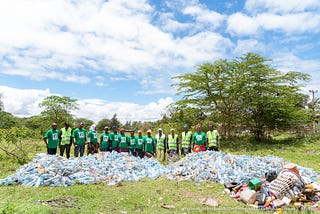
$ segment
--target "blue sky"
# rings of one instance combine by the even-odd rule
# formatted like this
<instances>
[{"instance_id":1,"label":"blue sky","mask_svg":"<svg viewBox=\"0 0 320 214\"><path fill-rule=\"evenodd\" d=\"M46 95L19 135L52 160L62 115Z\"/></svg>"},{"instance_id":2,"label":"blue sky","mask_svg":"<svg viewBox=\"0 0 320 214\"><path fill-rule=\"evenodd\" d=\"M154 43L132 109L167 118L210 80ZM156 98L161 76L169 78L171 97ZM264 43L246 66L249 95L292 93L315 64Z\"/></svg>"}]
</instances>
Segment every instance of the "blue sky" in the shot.
<instances>
[{"instance_id":1,"label":"blue sky","mask_svg":"<svg viewBox=\"0 0 320 214\"><path fill-rule=\"evenodd\" d=\"M140 0L80 1L54 0L50 1L34 0L0 1L0 24L1 28L0 41L0 90L6 111L18 116L28 116L40 114L41 109L37 106L45 97L54 94L78 99L80 109L73 113L78 117L83 117L97 121L104 118L111 118L115 112L121 121L138 120L144 121L160 119L167 105L179 99L176 95L176 88L169 86L173 83L172 76L195 71L196 66L204 62L213 62L219 59L231 59L249 52L255 52L267 58L273 59L272 66L284 72L294 70L310 74L312 79L303 90L306 94L310 89L317 90L320 82L320 0L288 0L284 1L274 0L234 0L230 1L218 0L181 0L155 1Z\"/></svg>"}]
</instances>

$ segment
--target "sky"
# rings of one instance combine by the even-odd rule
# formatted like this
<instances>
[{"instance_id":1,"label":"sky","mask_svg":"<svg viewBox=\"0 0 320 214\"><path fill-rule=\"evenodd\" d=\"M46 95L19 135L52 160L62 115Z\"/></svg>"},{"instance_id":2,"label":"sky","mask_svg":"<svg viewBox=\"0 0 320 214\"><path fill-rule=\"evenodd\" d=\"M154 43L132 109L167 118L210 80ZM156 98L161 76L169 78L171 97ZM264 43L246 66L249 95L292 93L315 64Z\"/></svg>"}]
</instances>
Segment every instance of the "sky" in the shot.
<instances>
[{"instance_id":1,"label":"sky","mask_svg":"<svg viewBox=\"0 0 320 214\"><path fill-rule=\"evenodd\" d=\"M19 117L27 117L40 114L42 110L38 105L46 97L52 95L66 96L77 99L80 109L72 112L78 118L85 118L97 122L102 119L112 117L115 113L121 122L130 121L154 121L160 119L166 112L166 106L182 98L177 93L172 77L182 74L194 72L200 63L211 62L221 59L230 60L250 52L255 52L268 59L272 59L271 66L284 72L292 70L310 74L312 78L303 89L304 94L319 89L320 79L320 0L180 0L70 0L0 0L0 92L5 110Z\"/></svg>"}]
</instances>

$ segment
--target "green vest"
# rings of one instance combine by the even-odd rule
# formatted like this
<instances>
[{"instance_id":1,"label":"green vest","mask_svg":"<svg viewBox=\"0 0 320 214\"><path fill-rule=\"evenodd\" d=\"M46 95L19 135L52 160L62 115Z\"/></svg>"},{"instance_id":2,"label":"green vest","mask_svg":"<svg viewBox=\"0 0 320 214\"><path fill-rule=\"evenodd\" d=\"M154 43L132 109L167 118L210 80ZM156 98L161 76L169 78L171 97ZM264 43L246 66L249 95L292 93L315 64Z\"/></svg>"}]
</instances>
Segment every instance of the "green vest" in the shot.
<instances>
[{"instance_id":1,"label":"green vest","mask_svg":"<svg viewBox=\"0 0 320 214\"><path fill-rule=\"evenodd\" d=\"M157 142L157 149L164 149L164 146L165 136L163 133L160 138L158 133L155 137L155 138Z\"/></svg>"},{"instance_id":2,"label":"green vest","mask_svg":"<svg viewBox=\"0 0 320 214\"><path fill-rule=\"evenodd\" d=\"M66 130L65 126L64 128L61 129L61 134L62 132L61 137L61 145L71 144L70 143L70 142L72 130L70 127Z\"/></svg>"},{"instance_id":3,"label":"green vest","mask_svg":"<svg viewBox=\"0 0 320 214\"><path fill-rule=\"evenodd\" d=\"M176 152L177 148L177 140L178 136L176 133L173 138L171 133L169 136L168 134L168 144L169 150L175 150Z\"/></svg>"},{"instance_id":4,"label":"green vest","mask_svg":"<svg viewBox=\"0 0 320 214\"><path fill-rule=\"evenodd\" d=\"M188 133L182 132L182 148L189 148L190 144L190 140L192 135L191 131L186 132Z\"/></svg>"},{"instance_id":5,"label":"green vest","mask_svg":"<svg viewBox=\"0 0 320 214\"><path fill-rule=\"evenodd\" d=\"M212 132L210 131L207 132L207 136L209 147L216 146L217 146L217 139L216 139L218 135L218 134L217 130L213 130Z\"/></svg>"}]
</instances>

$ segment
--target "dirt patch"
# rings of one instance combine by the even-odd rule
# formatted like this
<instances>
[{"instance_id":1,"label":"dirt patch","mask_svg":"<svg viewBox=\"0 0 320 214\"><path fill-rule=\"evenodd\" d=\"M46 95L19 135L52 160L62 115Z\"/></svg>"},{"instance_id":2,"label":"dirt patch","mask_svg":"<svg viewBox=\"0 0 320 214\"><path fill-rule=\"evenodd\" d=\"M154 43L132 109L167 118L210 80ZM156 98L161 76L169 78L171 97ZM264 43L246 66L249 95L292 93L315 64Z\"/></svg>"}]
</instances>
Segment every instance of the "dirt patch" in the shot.
<instances>
[{"instance_id":1,"label":"dirt patch","mask_svg":"<svg viewBox=\"0 0 320 214\"><path fill-rule=\"evenodd\" d=\"M320 151L308 150L303 151L307 154L314 155L320 155Z\"/></svg>"},{"instance_id":2,"label":"dirt patch","mask_svg":"<svg viewBox=\"0 0 320 214\"><path fill-rule=\"evenodd\" d=\"M66 197L68 198L57 198L49 200L40 200L36 202L42 204L47 205L52 207L63 208L77 208L76 204L77 200L75 198L71 197Z\"/></svg>"}]
</instances>

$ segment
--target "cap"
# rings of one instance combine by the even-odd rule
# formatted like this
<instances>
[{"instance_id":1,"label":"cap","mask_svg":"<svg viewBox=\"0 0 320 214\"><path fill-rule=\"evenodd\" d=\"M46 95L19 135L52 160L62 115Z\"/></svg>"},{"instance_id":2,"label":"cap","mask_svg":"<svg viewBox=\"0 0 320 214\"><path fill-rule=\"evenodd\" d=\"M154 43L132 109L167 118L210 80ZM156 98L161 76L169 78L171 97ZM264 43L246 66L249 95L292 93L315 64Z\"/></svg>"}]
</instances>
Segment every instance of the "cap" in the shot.
<instances>
[{"instance_id":1,"label":"cap","mask_svg":"<svg viewBox=\"0 0 320 214\"><path fill-rule=\"evenodd\" d=\"M183 128L186 129L189 127L186 125L184 125Z\"/></svg>"},{"instance_id":2,"label":"cap","mask_svg":"<svg viewBox=\"0 0 320 214\"><path fill-rule=\"evenodd\" d=\"M159 128L158 131L163 131L162 128Z\"/></svg>"},{"instance_id":3,"label":"cap","mask_svg":"<svg viewBox=\"0 0 320 214\"><path fill-rule=\"evenodd\" d=\"M80 122L80 125L84 125L84 122Z\"/></svg>"},{"instance_id":4,"label":"cap","mask_svg":"<svg viewBox=\"0 0 320 214\"><path fill-rule=\"evenodd\" d=\"M171 128L171 131L174 131L174 128Z\"/></svg>"},{"instance_id":5,"label":"cap","mask_svg":"<svg viewBox=\"0 0 320 214\"><path fill-rule=\"evenodd\" d=\"M138 133L142 133L142 130L138 130Z\"/></svg>"},{"instance_id":6,"label":"cap","mask_svg":"<svg viewBox=\"0 0 320 214\"><path fill-rule=\"evenodd\" d=\"M125 129L123 128L121 128L120 131L125 131Z\"/></svg>"},{"instance_id":7,"label":"cap","mask_svg":"<svg viewBox=\"0 0 320 214\"><path fill-rule=\"evenodd\" d=\"M147 133L151 133L151 132L150 128L147 132Z\"/></svg>"},{"instance_id":8,"label":"cap","mask_svg":"<svg viewBox=\"0 0 320 214\"><path fill-rule=\"evenodd\" d=\"M109 127L107 126L105 126L104 129L109 129Z\"/></svg>"}]
</instances>

